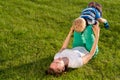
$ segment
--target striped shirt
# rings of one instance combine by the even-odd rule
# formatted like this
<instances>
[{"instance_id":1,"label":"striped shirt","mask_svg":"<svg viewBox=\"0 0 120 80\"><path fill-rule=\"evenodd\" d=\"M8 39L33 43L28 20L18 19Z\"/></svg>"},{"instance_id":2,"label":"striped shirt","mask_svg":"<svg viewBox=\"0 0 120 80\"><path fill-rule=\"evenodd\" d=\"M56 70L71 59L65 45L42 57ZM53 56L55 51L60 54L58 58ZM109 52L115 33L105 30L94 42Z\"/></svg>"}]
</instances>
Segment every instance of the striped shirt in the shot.
<instances>
[{"instance_id":1,"label":"striped shirt","mask_svg":"<svg viewBox=\"0 0 120 80\"><path fill-rule=\"evenodd\" d=\"M91 8L87 8L83 10L81 16L80 17L85 19L87 22L87 24L93 24L91 25L95 24L98 18L101 18L101 14L100 13L96 8L90 7Z\"/></svg>"}]
</instances>

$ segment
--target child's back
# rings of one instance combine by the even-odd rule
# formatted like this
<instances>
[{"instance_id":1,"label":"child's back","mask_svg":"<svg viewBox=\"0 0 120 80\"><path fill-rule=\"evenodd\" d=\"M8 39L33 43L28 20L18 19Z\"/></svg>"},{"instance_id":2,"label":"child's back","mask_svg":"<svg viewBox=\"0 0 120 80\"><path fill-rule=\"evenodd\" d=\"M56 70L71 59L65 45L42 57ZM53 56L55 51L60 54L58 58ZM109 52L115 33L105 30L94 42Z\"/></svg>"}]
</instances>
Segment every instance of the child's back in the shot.
<instances>
[{"instance_id":1,"label":"child's back","mask_svg":"<svg viewBox=\"0 0 120 80\"><path fill-rule=\"evenodd\" d=\"M93 24L92 25L96 24L97 19L101 18L101 14L96 8L92 7L88 8L87 8L83 10L81 16L80 17L85 19L87 23L87 25L91 24L89 25Z\"/></svg>"}]
</instances>

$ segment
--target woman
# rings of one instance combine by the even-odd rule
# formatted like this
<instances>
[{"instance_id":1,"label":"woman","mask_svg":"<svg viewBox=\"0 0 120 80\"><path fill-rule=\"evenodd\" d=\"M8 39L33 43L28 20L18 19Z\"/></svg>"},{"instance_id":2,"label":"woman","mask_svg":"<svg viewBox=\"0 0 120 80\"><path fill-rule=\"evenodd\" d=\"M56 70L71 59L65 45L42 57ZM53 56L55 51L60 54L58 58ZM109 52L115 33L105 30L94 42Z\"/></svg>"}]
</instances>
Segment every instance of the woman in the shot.
<instances>
[{"instance_id":1,"label":"woman","mask_svg":"<svg viewBox=\"0 0 120 80\"><path fill-rule=\"evenodd\" d=\"M90 51L91 52L87 51L87 49L85 47L81 46L70 49L67 49L67 47L70 41L70 39L72 35L74 30L72 26L71 31L70 29L69 33L64 42L62 47L58 53L54 56L54 59L50 65L48 70L47 71L48 74L53 74L57 75L63 73L65 71L66 71L67 68L78 68L87 63L88 63L94 54L96 50L99 38L99 34L100 30L98 24L99 26L98 22L97 24L93 26L93 31L95 35L95 39L92 47ZM85 27L84 28L85 30Z\"/></svg>"}]
</instances>

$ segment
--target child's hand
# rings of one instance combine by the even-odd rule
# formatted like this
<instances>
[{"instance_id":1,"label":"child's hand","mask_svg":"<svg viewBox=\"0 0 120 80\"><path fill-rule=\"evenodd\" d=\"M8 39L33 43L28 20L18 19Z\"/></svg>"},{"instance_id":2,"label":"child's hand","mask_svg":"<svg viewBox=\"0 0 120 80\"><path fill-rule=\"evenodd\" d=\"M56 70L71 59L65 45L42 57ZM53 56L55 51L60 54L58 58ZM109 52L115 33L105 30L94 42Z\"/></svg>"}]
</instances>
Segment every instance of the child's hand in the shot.
<instances>
[{"instance_id":1,"label":"child's hand","mask_svg":"<svg viewBox=\"0 0 120 80\"><path fill-rule=\"evenodd\" d=\"M109 25L107 21L105 24L104 22L104 27L107 29L109 29Z\"/></svg>"}]
</instances>

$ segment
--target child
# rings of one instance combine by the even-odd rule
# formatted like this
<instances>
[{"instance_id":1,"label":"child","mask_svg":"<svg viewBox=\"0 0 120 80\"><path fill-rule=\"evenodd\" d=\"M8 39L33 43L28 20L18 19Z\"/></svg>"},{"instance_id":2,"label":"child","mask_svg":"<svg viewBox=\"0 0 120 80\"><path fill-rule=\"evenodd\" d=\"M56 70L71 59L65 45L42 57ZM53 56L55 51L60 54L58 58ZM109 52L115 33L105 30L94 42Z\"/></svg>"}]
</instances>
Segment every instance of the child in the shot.
<instances>
[{"instance_id":1,"label":"child","mask_svg":"<svg viewBox=\"0 0 120 80\"><path fill-rule=\"evenodd\" d=\"M82 12L81 16L80 16L82 19L83 17L86 22L86 26L89 25L95 25L97 22L98 21L105 24L104 25L104 26L107 30L109 27L109 25L106 19L102 18L102 6L99 4L95 2L91 2L88 4L88 8L84 9Z\"/></svg>"}]
</instances>

